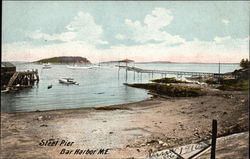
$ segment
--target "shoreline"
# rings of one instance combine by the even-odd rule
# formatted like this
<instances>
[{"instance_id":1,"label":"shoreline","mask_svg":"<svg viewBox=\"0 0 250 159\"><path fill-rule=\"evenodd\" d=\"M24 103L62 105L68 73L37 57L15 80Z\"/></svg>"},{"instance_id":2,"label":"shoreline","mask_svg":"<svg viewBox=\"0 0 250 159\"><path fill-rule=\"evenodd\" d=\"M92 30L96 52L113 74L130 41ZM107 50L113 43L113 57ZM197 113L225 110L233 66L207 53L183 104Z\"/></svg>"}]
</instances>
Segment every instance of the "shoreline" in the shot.
<instances>
[{"instance_id":1,"label":"shoreline","mask_svg":"<svg viewBox=\"0 0 250 159\"><path fill-rule=\"evenodd\" d=\"M80 149L84 150L88 149L92 150L97 149L110 149L110 153L106 155L90 155L70 156L70 158L111 158L109 157L126 158L132 157L139 158L144 158L150 151L154 152L168 148L176 147L205 140L210 139L211 135L211 123L212 119L218 120L218 137L248 131L248 93L236 91L231 92L225 91L215 91L203 96L195 97L176 97L170 98L154 97L141 101L124 104L98 107L80 108L41 111L37 112L23 112L1 113L1 145L4 158L64 158L68 155L60 155L61 148ZM45 146L38 146L42 139L46 140L51 139L65 140L76 143L69 147L63 147L57 146L53 147Z\"/></svg>"},{"instance_id":2,"label":"shoreline","mask_svg":"<svg viewBox=\"0 0 250 159\"><path fill-rule=\"evenodd\" d=\"M10 114L27 113L27 114L30 113L47 112L63 111L67 111L82 110L82 109L85 110L95 110L99 108L103 108L106 109L103 107L111 108L115 107L114 108L123 106L124 105L137 104L143 102L149 101L155 98L157 98L152 96L153 97L149 97L143 100L138 101L134 102L125 103L119 104L106 105L102 106L90 106L86 107L70 108L57 109L41 110L30 111L22 112L0 112L0 114Z\"/></svg>"}]
</instances>

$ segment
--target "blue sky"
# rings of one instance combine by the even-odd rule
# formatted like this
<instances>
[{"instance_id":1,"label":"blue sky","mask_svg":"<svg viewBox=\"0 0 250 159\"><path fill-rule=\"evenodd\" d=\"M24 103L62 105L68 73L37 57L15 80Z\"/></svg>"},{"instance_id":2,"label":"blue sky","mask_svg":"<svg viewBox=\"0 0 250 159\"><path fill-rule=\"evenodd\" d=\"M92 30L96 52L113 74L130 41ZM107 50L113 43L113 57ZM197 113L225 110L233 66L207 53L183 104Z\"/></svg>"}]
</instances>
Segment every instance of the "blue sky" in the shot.
<instances>
[{"instance_id":1,"label":"blue sky","mask_svg":"<svg viewBox=\"0 0 250 159\"><path fill-rule=\"evenodd\" d=\"M3 33L2 42L3 50L2 54L3 60L24 60L29 61L56 56L83 56L94 62L129 58L139 61L157 61L162 60L180 62L237 62L242 58L247 58L249 50L249 2L223 1L219 2L211 1L190 2L158 1L159 2L147 1L143 2L135 1L126 2L78 1L69 2L65 1L37 1L39 2L31 1L22 2L16 1L3 1Z\"/></svg>"}]
</instances>

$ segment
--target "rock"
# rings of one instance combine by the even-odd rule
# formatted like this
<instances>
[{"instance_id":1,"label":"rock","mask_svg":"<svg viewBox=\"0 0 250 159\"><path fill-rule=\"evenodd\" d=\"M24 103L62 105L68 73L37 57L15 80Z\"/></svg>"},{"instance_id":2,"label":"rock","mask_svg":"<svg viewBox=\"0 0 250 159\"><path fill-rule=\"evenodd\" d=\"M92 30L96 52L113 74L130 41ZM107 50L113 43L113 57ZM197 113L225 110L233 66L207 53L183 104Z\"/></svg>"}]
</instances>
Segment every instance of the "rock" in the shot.
<instances>
[{"instance_id":1,"label":"rock","mask_svg":"<svg viewBox=\"0 0 250 159\"><path fill-rule=\"evenodd\" d=\"M39 116L37 119L37 120L42 121L43 120L43 116Z\"/></svg>"},{"instance_id":2,"label":"rock","mask_svg":"<svg viewBox=\"0 0 250 159\"><path fill-rule=\"evenodd\" d=\"M35 112L40 112L40 110L36 110Z\"/></svg>"},{"instance_id":3,"label":"rock","mask_svg":"<svg viewBox=\"0 0 250 159\"><path fill-rule=\"evenodd\" d=\"M139 145L142 147L143 146L147 146L145 145L147 144L143 143Z\"/></svg>"},{"instance_id":4,"label":"rock","mask_svg":"<svg viewBox=\"0 0 250 159\"><path fill-rule=\"evenodd\" d=\"M168 144L167 143L163 143L162 146L168 146Z\"/></svg>"},{"instance_id":5,"label":"rock","mask_svg":"<svg viewBox=\"0 0 250 159\"><path fill-rule=\"evenodd\" d=\"M246 101L244 99L240 101L243 103Z\"/></svg>"},{"instance_id":6,"label":"rock","mask_svg":"<svg viewBox=\"0 0 250 159\"><path fill-rule=\"evenodd\" d=\"M151 149L148 150L149 154L150 154L154 151Z\"/></svg>"},{"instance_id":7,"label":"rock","mask_svg":"<svg viewBox=\"0 0 250 159\"><path fill-rule=\"evenodd\" d=\"M158 140L158 142L160 145L164 144L164 142L160 140Z\"/></svg>"},{"instance_id":8,"label":"rock","mask_svg":"<svg viewBox=\"0 0 250 159\"><path fill-rule=\"evenodd\" d=\"M196 136L199 138L200 138L200 136L198 132L197 132L193 135Z\"/></svg>"}]
</instances>

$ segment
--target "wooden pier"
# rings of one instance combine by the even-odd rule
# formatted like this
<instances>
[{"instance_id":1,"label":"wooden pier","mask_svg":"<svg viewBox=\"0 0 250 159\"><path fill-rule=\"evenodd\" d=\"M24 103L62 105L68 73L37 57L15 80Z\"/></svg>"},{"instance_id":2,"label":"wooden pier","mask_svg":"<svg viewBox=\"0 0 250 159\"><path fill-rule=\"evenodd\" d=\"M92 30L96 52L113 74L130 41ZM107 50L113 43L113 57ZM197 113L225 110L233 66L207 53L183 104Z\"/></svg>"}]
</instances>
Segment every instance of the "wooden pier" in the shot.
<instances>
[{"instance_id":1,"label":"wooden pier","mask_svg":"<svg viewBox=\"0 0 250 159\"><path fill-rule=\"evenodd\" d=\"M32 87L34 84L39 82L38 70L27 70L29 71L16 72L12 73L14 72L4 73L6 74L2 76L3 78L6 77L6 79L4 79L6 84L2 86L1 90L9 91L12 90L16 90L24 88ZM8 78L9 77L11 78Z\"/></svg>"},{"instance_id":2,"label":"wooden pier","mask_svg":"<svg viewBox=\"0 0 250 159\"><path fill-rule=\"evenodd\" d=\"M35 82L39 82L38 70L36 68L36 70L18 71L16 70L16 66L9 62L1 62L1 92L7 92L13 90L18 90L24 88L31 87L33 86Z\"/></svg>"},{"instance_id":3,"label":"wooden pier","mask_svg":"<svg viewBox=\"0 0 250 159\"><path fill-rule=\"evenodd\" d=\"M34 85L34 83L39 81L38 70L30 70L32 71L27 70L29 71L19 72L15 72L10 79L7 85L7 87L12 87L13 85L17 85L19 84L21 86L25 86L25 85L27 86Z\"/></svg>"},{"instance_id":4,"label":"wooden pier","mask_svg":"<svg viewBox=\"0 0 250 159\"><path fill-rule=\"evenodd\" d=\"M232 77L232 74L228 73L223 74L221 73L216 73L200 72L194 72L178 71L172 71L158 70L142 69L137 67L131 66L116 66L120 68L126 69L126 71L132 71L139 73L144 73L153 74L151 75L155 74L168 75L177 75L178 77L181 76L192 76L209 77L219 78L228 77Z\"/></svg>"}]
</instances>

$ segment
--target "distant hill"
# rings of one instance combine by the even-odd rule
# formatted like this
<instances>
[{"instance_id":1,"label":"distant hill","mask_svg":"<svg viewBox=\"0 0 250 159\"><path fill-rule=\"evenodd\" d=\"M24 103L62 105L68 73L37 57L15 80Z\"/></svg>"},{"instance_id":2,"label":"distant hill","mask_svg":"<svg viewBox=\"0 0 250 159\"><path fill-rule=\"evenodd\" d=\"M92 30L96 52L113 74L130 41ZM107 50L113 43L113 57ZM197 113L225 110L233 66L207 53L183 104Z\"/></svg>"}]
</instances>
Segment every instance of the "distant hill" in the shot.
<instances>
[{"instance_id":1,"label":"distant hill","mask_svg":"<svg viewBox=\"0 0 250 159\"><path fill-rule=\"evenodd\" d=\"M90 64L91 62L86 58L78 56L62 56L58 57L55 57L43 59L36 61L34 62L37 63L56 63L65 64L63 63L67 64L72 63L87 64Z\"/></svg>"},{"instance_id":2,"label":"distant hill","mask_svg":"<svg viewBox=\"0 0 250 159\"><path fill-rule=\"evenodd\" d=\"M157 63L174 63L170 61L152 61L150 62L136 62L139 63L144 64Z\"/></svg>"}]
</instances>

